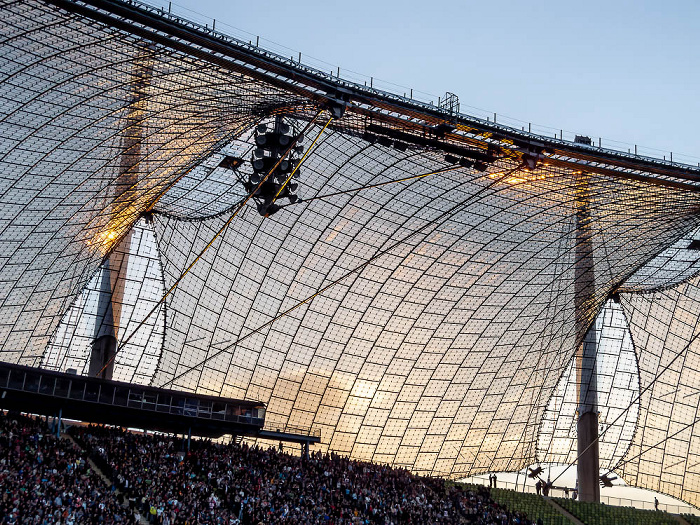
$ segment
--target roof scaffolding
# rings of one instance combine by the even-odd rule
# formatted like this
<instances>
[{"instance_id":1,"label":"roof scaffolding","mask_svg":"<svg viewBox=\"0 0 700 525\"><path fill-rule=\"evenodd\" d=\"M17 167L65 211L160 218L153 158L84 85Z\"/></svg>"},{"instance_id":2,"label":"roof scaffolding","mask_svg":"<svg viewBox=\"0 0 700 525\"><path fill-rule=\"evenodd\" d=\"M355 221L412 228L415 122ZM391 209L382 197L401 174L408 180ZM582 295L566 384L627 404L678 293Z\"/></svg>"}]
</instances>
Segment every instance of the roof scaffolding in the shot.
<instances>
[{"instance_id":1,"label":"roof scaffolding","mask_svg":"<svg viewBox=\"0 0 700 525\"><path fill-rule=\"evenodd\" d=\"M700 502L700 472L698 304L700 201L700 168L544 137L457 113L456 100L444 109L345 81L137 2L112 0L29 0L22 2L0 1L0 359L11 363L88 373L91 340L105 316L98 307L104 269L112 254L128 255L129 268L121 272L114 379L266 403L268 422L321 430L321 449L453 478L497 470L517 470L538 461L575 461L575 426L561 427L575 412L574 357L591 325L597 337L601 467L614 469L628 483L664 492L696 505ZM270 156L259 148L260 124L267 130L288 126L291 145L305 147L292 168L298 170L298 200L281 203L276 213L259 213L252 159ZM578 213L585 185L586 217ZM277 166L266 175L279 185ZM583 244L588 270L580 271Z\"/></svg>"}]
</instances>

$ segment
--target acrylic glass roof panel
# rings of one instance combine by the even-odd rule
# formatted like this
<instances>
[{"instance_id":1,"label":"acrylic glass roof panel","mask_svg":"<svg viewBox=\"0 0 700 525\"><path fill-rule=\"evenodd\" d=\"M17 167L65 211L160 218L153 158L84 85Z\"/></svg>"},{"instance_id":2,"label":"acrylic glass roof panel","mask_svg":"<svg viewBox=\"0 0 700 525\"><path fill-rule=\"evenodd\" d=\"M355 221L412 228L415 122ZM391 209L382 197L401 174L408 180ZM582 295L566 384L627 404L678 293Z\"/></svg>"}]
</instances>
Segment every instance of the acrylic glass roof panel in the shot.
<instances>
[{"instance_id":1,"label":"acrylic glass roof panel","mask_svg":"<svg viewBox=\"0 0 700 525\"><path fill-rule=\"evenodd\" d=\"M165 324L165 308L159 302L165 291L163 287L163 276L156 239L148 221L141 219L121 241L64 315L42 356L41 368L57 370L75 369L78 373L87 375L91 344L97 334L104 334L106 325L113 325L118 338L122 340L131 333L135 333L128 343L122 347L116 356L112 379L119 381L149 384L159 361L162 350ZM116 281L120 272L125 277L120 281L121 293L118 300L112 301L112 323L106 319L108 312L100 306L100 300L111 291L105 280ZM152 308L154 314L145 317ZM144 326L137 328L144 321Z\"/></svg>"},{"instance_id":2,"label":"acrylic glass roof panel","mask_svg":"<svg viewBox=\"0 0 700 525\"><path fill-rule=\"evenodd\" d=\"M635 434L639 413L639 374L636 355L630 331L621 304L610 298L599 313L594 324L595 338L596 393L599 413L599 456L601 468L611 469L620 462L627 451ZM544 463L575 464L578 453L577 436L578 391L581 384L576 371L577 360L574 356L549 400L538 434L538 460Z\"/></svg>"},{"instance_id":3,"label":"acrylic glass roof panel","mask_svg":"<svg viewBox=\"0 0 700 525\"><path fill-rule=\"evenodd\" d=\"M638 292L670 287L687 280L691 278L700 271L700 231L695 230L682 237L647 263L625 281L619 291Z\"/></svg>"},{"instance_id":4,"label":"acrylic glass roof panel","mask_svg":"<svg viewBox=\"0 0 700 525\"><path fill-rule=\"evenodd\" d=\"M551 392L569 361L576 343L574 267L576 244L574 195L581 176L549 168L514 181L505 162L483 172L460 169L407 182L336 195L343 191L444 168L442 157L414 151L398 152L340 131L325 134L303 167L302 201L264 220L250 207L236 219L167 302L173 325L167 332L164 357L153 384L259 399L268 403L268 418L286 424L323 428L323 446L358 457L404 465L418 471L457 475L496 469L515 469L535 459L536 432ZM589 180L597 291L590 297L589 322L612 287L688 226L685 199L697 197L598 176ZM155 227L162 246L166 285L181 274L190 259L181 249L199 238L210 239L228 217L224 214L213 219L190 221L156 215ZM666 220L668 230L658 228Z\"/></svg>"},{"instance_id":5,"label":"acrylic glass roof panel","mask_svg":"<svg viewBox=\"0 0 700 525\"><path fill-rule=\"evenodd\" d=\"M699 407L700 346L697 339L700 333L698 301L700 297L699 278L695 277L672 288L652 292L622 295L622 305L628 320L638 355L641 391L639 424L632 445L617 469L628 483L664 492L697 505L700 500L700 433L697 424L700 420Z\"/></svg>"},{"instance_id":6,"label":"acrylic glass roof panel","mask_svg":"<svg viewBox=\"0 0 700 525\"><path fill-rule=\"evenodd\" d=\"M195 59L148 44L137 38L65 13L40 2L7 2L2 7L2 53L0 57L0 135L2 142L2 256L13 263L2 266L2 295L8 316L0 329L7 358L37 365L56 323L105 255L143 213L203 155L252 120L248 98L262 104L280 101L280 91L261 85L252 85L245 79L233 83L231 74L213 67L204 68Z\"/></svg>"},{"instance_id":7,"label":"acrylic glass roof panel","mask_svg":"<svg viewBox=\"0 0 700 525\"><path fill-rule=\"evenodd\" d=\"M329 125L303 164L299 192L303 200L264 220L250 203L238 211L250 169L253 126L281 115L297 130L306 127L321 108L320 79L308 78L304 96L298 82L236 63L151 35L155 43L141 36L143 27L107 24L36 1L2 4L0 52L0 176L3 204L0 219L0 346L3 360L39 366L53 356L49 340L107 256L146 211L153 233L167 290L196 262L167 300L162 350L156 367L133 375L137 381L267 402L270 421L322 429L322 449L455 477L492 470L516 470L538 459L538 433L547 405L585 332L608 297L634 274L648 287L670 284L691 274L696 262L684 256L677 270L637 272L647 260L668 270L679 258L663 252L699 227L697 183L679 176L683 170L661 163L635 164L627 158L541 138L522 146L522 133L473 129L474 122L443 122L454 134L434 130L438 120L431 111L411 106L401 115L393 99L357 96L343 118ZM633 299L625 305L637 351L647 344L645 330L672 346L689 335L670 321L677 304L662 306L648 327L634 316L651 308ZM637 441L671 419L686 422L686 412L666 415L661 382L641 402ZM677 495L680 485L645 463L629 461L624 471L643 487L664 481L660 489ZM455 150L487 161L460 165L444 155ZM125 325L141 322L142 310L125 301L122 311L134 312ZM221 169L225 156L245 161L233 169ZM694 503L697 495L691 479L682 497ZM644 369L638 388L644 389L656 369ZM693 366L681 369L690 385L697 380ZM326 111L306 135L319 136ZM690 437L674 448L696 450ZM128 367L140 359L129 346ZM533 171L522 168L533 157L539 163ZM687 464L682 472L692 477L695 467ZM580 260L591 262L581 277Z\"/></svg>"}]
</instances>

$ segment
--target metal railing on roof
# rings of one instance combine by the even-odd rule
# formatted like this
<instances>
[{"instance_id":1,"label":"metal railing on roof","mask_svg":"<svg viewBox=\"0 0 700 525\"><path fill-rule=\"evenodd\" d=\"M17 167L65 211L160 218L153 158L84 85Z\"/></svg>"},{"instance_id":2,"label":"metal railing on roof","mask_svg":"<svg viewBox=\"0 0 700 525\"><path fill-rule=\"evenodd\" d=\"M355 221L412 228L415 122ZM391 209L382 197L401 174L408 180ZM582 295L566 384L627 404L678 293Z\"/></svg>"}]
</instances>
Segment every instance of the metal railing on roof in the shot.
<instances>
[{"instance_id":1,"label":"metal railing on roof","mask_svg":"<svg viewBox=\"0 0 700 525\"><path fill-rule=\"evenodd\" d=\"M563 129L559 138L547 136L499 123L495 120L486 119L463 113L453 113L447 108L397 94L348 80L328 72L265 49L216 30L214 26L198 23L159 7L154 6L140 0L109 0L115 3L135 8L212 37L223 43L234 46L257 58L266 60L284 68L308 75L333 86L348 89L357 93L394 102L406 107L424 111L451 121L460 121L468 126L474 126L486 132L499 132L528 141L543 141L552 146L559 146L570 149L597 154L602 154L619 159L642 162L700 173L700 163L696 166L650 156L631 153L631 148L626 152L621 150L577 143L563 139ZM90 0L67 0L76 4L85 5L91 4ZM485 138L486 142L498 143L498 139Z\"/></svg>"},{"instance_id":2,"label":"metal railing on roof","mask_svg":"<svg viewBox=\"0 0 700 525\"><path fill-rule=\"evenodd\" d=\"M294 425L282 424L278 425L272 422L267 421L262 430L267 431L285 434L289 434L321 438L321 429L316 427L309 427Z\"/></svg>"}]
</instances>

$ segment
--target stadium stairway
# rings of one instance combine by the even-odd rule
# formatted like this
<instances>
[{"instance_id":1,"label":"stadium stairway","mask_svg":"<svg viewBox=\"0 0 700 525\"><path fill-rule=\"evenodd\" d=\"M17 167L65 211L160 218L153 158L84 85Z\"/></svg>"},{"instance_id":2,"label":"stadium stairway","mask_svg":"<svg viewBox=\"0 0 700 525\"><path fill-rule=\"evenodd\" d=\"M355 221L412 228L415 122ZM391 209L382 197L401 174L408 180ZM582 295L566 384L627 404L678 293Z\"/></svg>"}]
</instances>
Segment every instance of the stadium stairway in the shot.
<instances>
[{"instance_id":1,"label":"stadium stairway","mask_svg":"<svg viewBox=\"0 0 700 525\"><path fill-rule=\"evenodd\" d=\"M68 440L75 444L84 454L87 462L92 470L95 472L108 488L112 487L113 483L103 471L97 465L89 455L87 451L69 434L65 432L61 434L61 438ZM142 514L139 521L143 525L149 525L148 517ZM122 492L118 489L115 489L116 494L120 494Z\"/></svg>"},{"instance_id":2,"label":"stadium stairway","mask_svg":"<svg viewBox=\"0 0 700 525\"><path fill-rule=\"evenodd\" d=\"M61 438L67 440L71 442L76 446L84 453L86 460L90 467L100 478L107 487L111 487L112 483L109 479L103 472L88 455L87 451L68 434L66 433L61 434Z\"/></svg>"},{"instance_id":3,"label":"stadium stairway","mask_svg":"<svg viewBox=\"0 0 700 525\"><path fill-rule=\"evenodd\" d=\"M563 515L573 523L576 525L585 525L585 524L565 509L550 498L545 496L543 499L558 512Z\"/></svg>"}]
</instances>

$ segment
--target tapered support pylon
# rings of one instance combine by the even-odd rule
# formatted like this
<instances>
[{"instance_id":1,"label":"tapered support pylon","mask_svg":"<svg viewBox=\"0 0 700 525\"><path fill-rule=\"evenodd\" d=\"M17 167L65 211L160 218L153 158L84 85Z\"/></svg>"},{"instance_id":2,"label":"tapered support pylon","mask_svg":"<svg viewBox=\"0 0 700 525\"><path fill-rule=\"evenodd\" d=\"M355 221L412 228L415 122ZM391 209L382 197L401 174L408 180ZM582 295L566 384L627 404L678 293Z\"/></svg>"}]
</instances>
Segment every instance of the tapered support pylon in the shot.
<instances>
[{"instance_id":1,"label":"tapered support pylon","mask_svg":"<svg viewBox=\"0 0 700 525\"><path fill-rule=\"evenodd\" d=\"M577 180L576 197L575 299L577 327L577 334L586 334L576 353L576 367L578 391L578 416L577 429L578 441L577 445L578 455L577 469L580 501L600 502L599 471L598 418L596 368L597 340L595 325L589 326L589 320L585 314L590 308L590 304L594 299L595 286L594 271L594 260L590 212L589 175L580 173Z\"/></svg>"}]
</instances>

